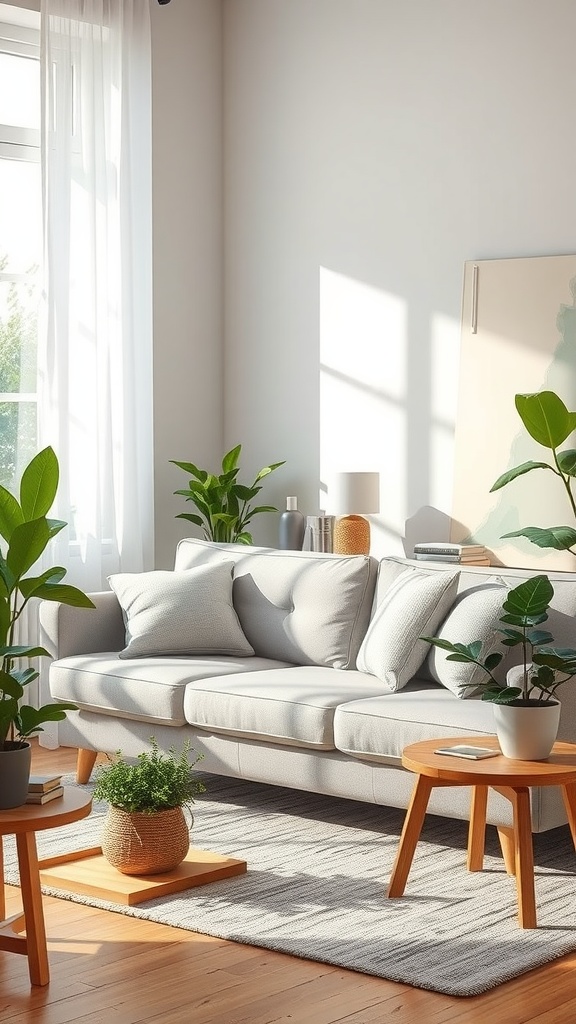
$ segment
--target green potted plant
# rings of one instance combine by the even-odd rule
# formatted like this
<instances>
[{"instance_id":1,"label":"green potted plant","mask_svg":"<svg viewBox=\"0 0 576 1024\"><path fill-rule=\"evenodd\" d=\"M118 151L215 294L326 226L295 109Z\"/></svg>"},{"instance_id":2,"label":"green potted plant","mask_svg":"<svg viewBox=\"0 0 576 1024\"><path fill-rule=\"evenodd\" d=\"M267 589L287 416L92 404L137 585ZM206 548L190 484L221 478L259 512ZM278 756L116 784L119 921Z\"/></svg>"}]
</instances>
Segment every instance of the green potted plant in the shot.
<instances>
[{"instance_id":1,"label":"green potted plant","mask_svg":"<svg viewBox=\"0 0 576 1024\"><path fill-rule=\"evenodd\" d=\"M33 598L89 608L95 607L92 602L81 590L61 582L67 570L58 566L44 570L38 575L27 575L44 551L51 539L67 525L64 521L46 518L56 496L59 477L59 465L52 447L47 447L33 458L22 474L18 498L0 484L0 536L5 543L0 551L0 809L18 806L26 801L30 771L31 748L28 739L42 730L43 722L63 720L67 710L76 710L76 706L68 703L51 703L38 708L22 703L26 687L39 676L38 670L32 666L18 667L22 661L50 655L42 646L15 643L18 623L27 604Z\"/></svg>"},{"instance_id":2,"label":"green potted plant","mask_svg":"<svg viewBox=\"0 0 576 1024\"><path fill-rule=\"evenodd\" d=\"M229 543L253 544L252 535L246 528L255 516L262 513L279 511L275 506L267 505L253 506L251 502L261 490L260 481L285 463L281 461L262 468L251 485L247 486L237 481L241 445L237 445L223 457L221 474L217 476L188 462L169 460L186 472L190 478L188 488L173 492L184 497L196 507L197 513L180 513L175 517L187 520L202 528L204 539L211 541Z\"/></svg>"},{"instance_id":3,"label":"green potted plant","mask_svg":"<svg viewBox=\"0 0 576 1024\"><path fill-rule=\"evenodd\" d=\"M109 862L122 873L130 875L155 874L172 870L184 859L189 847L189 830L193 821L191 810L195 795L205 791L204 783L194 776L194 768L203 755L190 762L190 744L186 743L178 754L172 746L167 753L160 751L155 737L150 737L151 749L140 753L135 760L126 759L120 750L109 764L99 766L95 778L94 799L107 801L109 805L102 834L102 852ZM189 809L191 820L190 827L186 821L183 808Z\"/></svg>"},{"instance_id":4,"label":"green potted plant","mask_svg":"<svg viewBox=\"0 0 576 1024\"><path fill-rule=\"evenodd\" d=\"M548 646L555 641L550 633L536 628L546 621L554 590L548 576L542 575L531 578L510 591L504 603L501 620L508 628L501 630L503 646L522 646L522 662L507 672L506 686L498 683L492 674L504 656L496 651L480 661L481 645L478 641L469 645L453 644L437 638L426 638L434 645L448 651L448 659L472 662L485 670L487 678L482 688L482 699L494 702L496 729L501 748L506 756L529 760L546 758L550 752L558 731L561 704L556 697L557 688L576 674L576 651ZM558 450L576 428L576 412L570 412L556 393L546 390L541 392L515 395L515 406L525 428L534 440L552 453L552 462L530 460L505 472L492 485L491 492L497 491L521 476L538 469L552 472L564 488L572 514L576 517L576 503L571 486L576 475L576 449ZM565 526L545 528L530 526L505 534L505 538L523 537L539 547L576 552L576 528Z\"/></svg>"},{"instance_id":5,"label":"green potted plant","mask_svg":"<svg viewBox=\"0 0 576 1024\"><path fill-rule=\"evenodd\" d=\"M481 699L494 703L496 731L502 751L506 757L524 760L546 759L552 749L558 731L560 706L555 693L561 685L576 675L576 650L553 647L554 639L550 632L539 628L547 619L549 607L554 591L548 576L539 575L526 580L509 591L503 603L500 621L504 626L499 630L502 646L508 648L521 647L521 663L508 671L505 683L499 682L494 675L504 656L504 652L494 651L483 657L481 640L466 644L454 643L435 637L423 637L431 644L447 652L448 660L473 664L482 669L486 677L482 683L464 684L463 689L472 687L481 694ZM531 712L537 707L540 711L536 720Z\"/></svg>"}]
</instances>

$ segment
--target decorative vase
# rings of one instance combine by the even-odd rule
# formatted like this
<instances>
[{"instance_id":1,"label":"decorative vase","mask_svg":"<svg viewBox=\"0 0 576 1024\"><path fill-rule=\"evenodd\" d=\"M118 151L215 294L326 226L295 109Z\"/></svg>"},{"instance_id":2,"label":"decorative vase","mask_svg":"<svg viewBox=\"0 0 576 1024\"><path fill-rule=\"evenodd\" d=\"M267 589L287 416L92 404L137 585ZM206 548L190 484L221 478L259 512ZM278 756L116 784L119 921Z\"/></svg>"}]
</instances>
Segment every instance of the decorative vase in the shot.
<instances>
[{"instance_id":1,"label":"decorative vase","mask_svg":"<svg viewBox=\"0 0 576 1024\"><path fill-rule=\"evenodd\" d=\"M532 761L545 760L550 754L558 733L561 706L559 701L527 700L518 699L511 704L493 704L495 727L500 747L505 757L517 760Z\"/></svg>"},{"instance_id":2,"label":"decorative vase","mask_svg":"<svg viewBox=\"0 0 576 1024\"><path fill-rule=\"evenodd\" d=\"M31 764L31 744L24 741L7 741L4 749L0 751L0 810L8 809L21 806L26 803L28 792Z\"/></svg>"},{"instance_id":3,"label":"decorative vase","mask_svg":"<svg viewBox=\"0 0 576 1024\"><path fill-rule=\"evenodd\" d=\"M189 829L181 806L151 813L130 813L110 805L105 819L102 836L102 851L109 863L122 873L128 875L151 875L170 871L183 861L188 851L190 842Z\"/></svg>"}]
</instances>

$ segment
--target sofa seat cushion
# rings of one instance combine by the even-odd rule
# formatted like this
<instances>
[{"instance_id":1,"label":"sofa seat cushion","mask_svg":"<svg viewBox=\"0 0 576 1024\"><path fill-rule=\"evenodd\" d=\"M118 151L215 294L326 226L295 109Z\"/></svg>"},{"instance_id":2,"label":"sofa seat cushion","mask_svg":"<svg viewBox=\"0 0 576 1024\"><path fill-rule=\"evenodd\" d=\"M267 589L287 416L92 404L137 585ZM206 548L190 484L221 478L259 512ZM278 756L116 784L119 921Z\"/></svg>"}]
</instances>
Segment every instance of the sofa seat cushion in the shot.
<instances>
[{"instance_id":1,"label":"sofa seat cushion","mask_svg":"<svg viewBox=\"0 0 576 1024\"><path fill-rule=\"evenodd\" d=\"M282 663L253 657L208 656L204 657L168 656L146 657L122 660L116 652L69 657L52 663L50 670L50 690L54 700L71 701L83 710L141 721L146 721L178 726L185 725L184 698L187 684L211 675L220 677L224 674L247 673L269 668L286 670Z\"/></svg>"},{"instance_id":2,"label":"sofa seat cushion","mask_svg":"<svg viewBox=\"0 0 576 1024\"><path fill-rule=\"evenodd\" d=\"M213 732L293 746L334 750L333 720L336 706L357 696L373 696L382 692L382 683L370 676L356 671L342 671L317 667L294 667L280 670L265 670L242 675L223 675L193 682L185 689L184 710L188 724Z\"/></svg>"},{"instance_id":3,"label":"sofa seat cushion","mask_svg":"<svg viewBox=\"0 0 576 1024\"><path fill-rule=\"evenodd\" d=\"M385 763L400 764L404 746L423 740L461 735L480 736L495 733L492 704L474 699L463 701L445 687L414 680L398 692L342 703L336 710L334 722L334 741L338 750L364 760Z\"/></svg>"},{"instance_id":4,"label":"sofa seat cushion","mask_svg":"<svg viewBox=\"0 0 576 1024\"><path fill-rule=\"evenodd\" d=\"M196 566L234 560L233 602L244 634L258 656L288 661L297 666L313 665L338 669L355 668L359 649L369 621L378 564L374 558L360 555L350 556L304 551L284 551L240 545L218 544L188 538L178 544L175 569L181 571Z\"/></svg>"}]
</instances>

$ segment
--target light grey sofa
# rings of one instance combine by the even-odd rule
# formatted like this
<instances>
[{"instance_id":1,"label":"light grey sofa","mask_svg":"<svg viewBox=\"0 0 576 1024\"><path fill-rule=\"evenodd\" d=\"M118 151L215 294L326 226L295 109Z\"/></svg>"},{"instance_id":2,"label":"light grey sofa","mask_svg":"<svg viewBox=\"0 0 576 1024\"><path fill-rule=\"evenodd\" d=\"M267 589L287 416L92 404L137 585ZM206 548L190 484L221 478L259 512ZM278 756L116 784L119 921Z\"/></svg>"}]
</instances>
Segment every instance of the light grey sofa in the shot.
<instances>
[{"instance_id":1,"label":"light grey sofa","mask_svg":"<svg viewBox=\"0 0 576 1024\"><path fill-rule=\"evenodd\" d=\"M494 732L491 705L470 694L464 700L458 683L474 680L469 667L447 661L445 654L418 639L422 635L440 635L463 642L483 637L489 650L498 646L498 618L506 589L532 573L521 570L454 566L395 558L382 559L224 545L189 539L178 544L174 571L111 577L111 590L94 595L95 611L44 602L41 608L42 641L52 655L49 686L54 699L72 701L79 707L60 725L60 743L79 748L78 778L87 781L98 751L135 756L155 738L164 750L190 740L192 758L202 753L202 771L403 808L408 804L415 778L400 766L403 746L421 739L468 735L476 741ZM576 580L566 573L549 573L556 591L548 624L559 646L575 646ZM540 832L566 823L561 796L553 786L532 793L532 829ZM429 812L466 819L470 809L467 789L434 789ZM559 738L576 742L576 684L564 687ZM487 821L507 828L512 824L509 801L491 790ZM500 667L502 677L511 660Z\"/></svg>"}]
</instances>

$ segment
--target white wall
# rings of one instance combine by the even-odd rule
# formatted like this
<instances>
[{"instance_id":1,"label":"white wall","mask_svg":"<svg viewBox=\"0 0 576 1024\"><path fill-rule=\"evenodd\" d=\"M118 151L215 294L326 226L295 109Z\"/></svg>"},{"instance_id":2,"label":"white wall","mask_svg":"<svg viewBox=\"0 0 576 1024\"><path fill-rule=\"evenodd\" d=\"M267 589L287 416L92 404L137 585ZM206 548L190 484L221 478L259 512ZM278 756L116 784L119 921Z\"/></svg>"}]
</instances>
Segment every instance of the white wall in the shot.
<instances>
[{"instance_id":1,"label":"white wall","mask_svg":"<svg viewBox=\"0 0 576 1024\"><path fill-rule=\"evenodd\" d=\"M212 0L174 0L164 7L151 0L152 38L153 117L154 425L155 451L155 566L172 568L177 539L195 532L174 515L193 510L172 493L187 484L186 474L169 463L171 459L193 461L202 466L217 466L222 452L222 330L222 87L221 4Z\"/></svg>"},{"instance_id":2,"label":"white wall","mask_svg":"<svg viewBox=\"0 0 576 1024\"><path fill-rule=\"evenodd\" d=\"M330 469L379 469L382 475L381 513L373 532L375 553L401 552L406 520L430 506L440 514L450 512L459 328L463 265L466 259L570 253L576 251L576 136L572 129L576 74L572 43L576 37L576 6L572 0L491 0L473 4L449 0L224 0L225 312L225 445L245 444L247 472L284 457L288 464L267 481L263 498L281 505L286 494L298 494L303 511L317 511L320 483ZM277 517L268 515L254 531L257 542L276 543Z\"/></svg>"}]
</instances>

